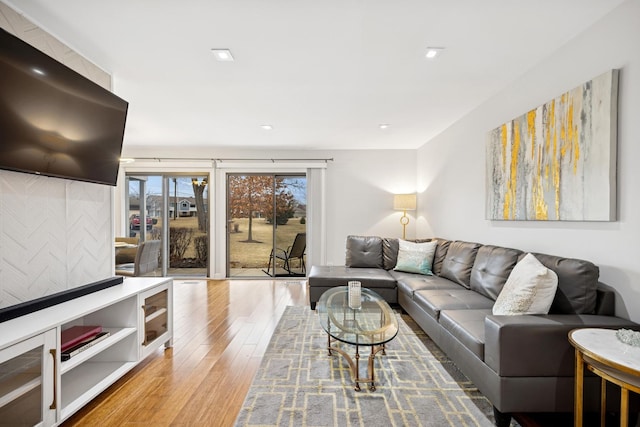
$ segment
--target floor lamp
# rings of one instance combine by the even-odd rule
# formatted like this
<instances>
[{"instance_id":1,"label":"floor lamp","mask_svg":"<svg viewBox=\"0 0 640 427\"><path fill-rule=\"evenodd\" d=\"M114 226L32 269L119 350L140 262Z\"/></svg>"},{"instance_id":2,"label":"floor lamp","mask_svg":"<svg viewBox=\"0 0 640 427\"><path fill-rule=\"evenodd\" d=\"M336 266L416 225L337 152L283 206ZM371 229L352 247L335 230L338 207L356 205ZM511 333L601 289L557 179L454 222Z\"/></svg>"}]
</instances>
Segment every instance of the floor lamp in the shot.
<instances>
[{"instance_id":1,"label":"floor lamp","mask_svg":"<svg viewBox=\"0 0 640 427\"><path fill-rule=\"evenodd\" d=\"M399 219L402 226L402 239L405 240L406 238L406 226L409 222L409 218L406 214L407 211L412 211L416 210L416 204L417 198L416 194L398 194L394 196L394 210L399 210L403 211L403 216Z\"/></svg>"}]
</instances>

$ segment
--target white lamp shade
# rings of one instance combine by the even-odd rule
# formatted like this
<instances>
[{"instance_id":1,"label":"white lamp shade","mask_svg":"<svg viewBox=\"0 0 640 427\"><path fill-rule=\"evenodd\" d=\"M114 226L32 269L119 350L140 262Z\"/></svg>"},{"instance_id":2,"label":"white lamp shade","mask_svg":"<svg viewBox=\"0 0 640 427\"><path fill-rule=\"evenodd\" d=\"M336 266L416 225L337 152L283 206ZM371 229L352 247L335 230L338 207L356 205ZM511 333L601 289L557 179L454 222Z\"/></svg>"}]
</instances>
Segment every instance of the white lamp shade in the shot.
<instances>
[{"instance_id":1,"label":"white lamp shade","mask_svg":"<svg viewBox=\"0 0 640 427\"><path fill-rule=\"evenodd\" d=\"M393 203L394 210L411 211L416 210L417 197L416 194L399 194L394 196L394 205Z\"/></svg>"}]
</instances>

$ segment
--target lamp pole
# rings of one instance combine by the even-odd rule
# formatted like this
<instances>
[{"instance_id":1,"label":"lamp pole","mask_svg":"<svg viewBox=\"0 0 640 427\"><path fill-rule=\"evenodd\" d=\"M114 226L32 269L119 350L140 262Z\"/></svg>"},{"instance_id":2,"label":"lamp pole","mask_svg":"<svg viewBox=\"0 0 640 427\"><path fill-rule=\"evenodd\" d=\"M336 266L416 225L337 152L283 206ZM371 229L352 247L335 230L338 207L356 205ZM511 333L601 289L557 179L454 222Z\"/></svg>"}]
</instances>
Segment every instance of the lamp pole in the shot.
<instances>
[{"instance_id":1,"label":"lamp pole","mask_svg":"<svg viewBox=\"0 0 640 427\"><path fill-rule=\"evenodd\" d=\"M406 238L406 225L410 222L406 212L409 210L416 210L416 204L417 194L395 194L394 197L394 209L403 211L403 216L399 219L402 226L402 239L405 240Z\"/></svg>"},{"instance_id":2,"label":"lamp pole","mask_svg":"<svg viewBox=\"0 0 640 427\"><path fill-rule=\"evenodd\" d=\"M406 226L409 222L409 218L406 214L406 210L404 210L403 213L402 217L400 218L400 222L402 226L402 239L405 240L406 240Z\"/></svg>"}]
</instances>

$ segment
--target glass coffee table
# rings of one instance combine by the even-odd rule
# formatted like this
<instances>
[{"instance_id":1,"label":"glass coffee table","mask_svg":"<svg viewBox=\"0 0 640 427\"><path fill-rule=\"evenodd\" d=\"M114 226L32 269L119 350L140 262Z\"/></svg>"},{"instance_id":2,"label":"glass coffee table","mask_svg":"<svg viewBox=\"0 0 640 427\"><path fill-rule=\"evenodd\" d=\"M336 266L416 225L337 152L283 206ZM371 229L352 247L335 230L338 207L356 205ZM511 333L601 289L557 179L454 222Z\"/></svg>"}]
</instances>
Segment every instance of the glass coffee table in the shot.
<instances>
[{"instance_id":1,"label":"glass coffee table","mask_svg":"<svg viewBox=\"0 0 640 427\"><path fill-rule=\"evenodd\" d=\"M398 324L395 314L389 305L381 296L367 288L361 288L361 307L356 309L350 308L348 302L348 290L346 286L332 288L323 294L317 304L317 310L322 328L327 332L328 338L327 343L329 355L334 351L342 355L349 364L356 391L360 391L360 382L370 383L370 390L375 391L374 359L376 354L381 351L385 355L385 344L394 338L398 332ZM368 377L362 379L359 375L360 346L370 346L371 350L368 361ZM340 348L331 345L334 341L338 341L355 346L355 362L349 354Z\"/></svg>"}]
</instances>

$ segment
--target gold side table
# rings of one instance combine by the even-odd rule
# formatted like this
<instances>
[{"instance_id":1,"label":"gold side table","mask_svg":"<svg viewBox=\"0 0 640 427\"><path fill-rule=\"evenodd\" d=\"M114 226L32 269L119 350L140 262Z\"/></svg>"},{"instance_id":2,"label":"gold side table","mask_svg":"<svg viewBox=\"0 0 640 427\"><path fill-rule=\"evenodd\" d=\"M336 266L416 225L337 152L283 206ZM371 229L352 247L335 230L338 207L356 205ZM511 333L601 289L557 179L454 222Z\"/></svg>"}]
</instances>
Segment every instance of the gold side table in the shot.
<instances>
[{"instance_id":1,"label":"gold side table","mask_svg":"<svg viewBox=\"0 0 640 427\"><path fill-rule=\"evenodd\" d=\"M623 343L616 336L616 330L593 328L573 329L569 334L569 341L575 349L575 384L574 427L583 427L583 401L584 369L592 372L601 378L601 409L600 418L601 426L605 427L606 399L606 381L610 382L621 387L620 419L620 427L628 427L628 415L629 391L640 393L640 348Z\"/></svg>"}]
</instances>

